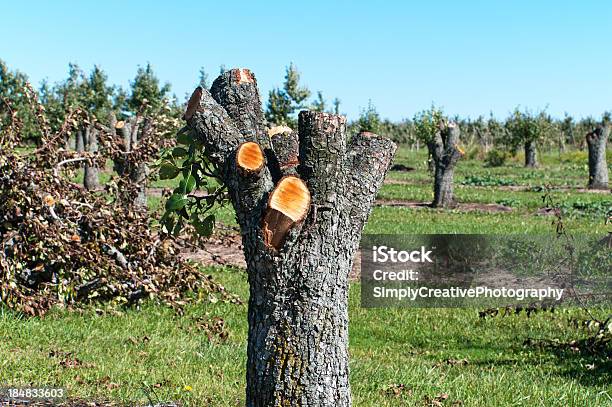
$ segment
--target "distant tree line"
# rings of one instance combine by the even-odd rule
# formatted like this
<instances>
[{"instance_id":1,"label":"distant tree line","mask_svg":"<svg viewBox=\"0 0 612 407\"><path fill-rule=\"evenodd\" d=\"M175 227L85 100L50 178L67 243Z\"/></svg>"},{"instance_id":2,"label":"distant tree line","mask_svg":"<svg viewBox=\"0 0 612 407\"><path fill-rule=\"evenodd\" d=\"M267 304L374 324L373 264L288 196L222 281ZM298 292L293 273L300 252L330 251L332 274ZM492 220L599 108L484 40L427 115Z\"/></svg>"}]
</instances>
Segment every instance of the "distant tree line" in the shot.
<instances>
[{"instance_id":1,"label":"distant tree line","mask_svg":"<svg viewBox=\"0 0 612 407\"><path fill-rule=\"evenodd\" d=\"M606 139L603 143L604 156L610 124L610 113L606 112L599 118L588 117L577 120L566 114L562 119L554 118L544 110L538 111L517 108L502 120L491 115L474 118L446 117L441 109L434 106L416 114L411 118L396 122L382 118L370 100L367 108L363 109L358 119L348 124L348 134L367 131L386 136L413 149L427 148L430 156L430 170L435 171L432 141L442 121L452 121L460 134L458 142L467 147L476 147L492 165L500 165L508 155L523 151L527 168L537 166L537 150L557 150L562 154L568 147L583 149L589 146L589 134L602 134L596 140ZM107 76L99 66L95 66L88 75L75 64L69 64L67 79L54 84L44 81L37 92L54 131L62 123L67 113L80 107L98 121L120 124L118 128L125 136L125 148L129 151L131 143L137 141L138 135L127 134L136 127L133 121L137 116L144 117L154 114L164 106L175 117L180 117L185 105L174 96L168 83L161 84L150 64L138 68L128 90L109 84ZM300 82L300 73L292 62L286 69L283 83L269 92L265 115L269 126L286 126L297 129L297 113L306 109L340 114L340 100L335 98L329 103L320 90L313 99L310 89ZM41 138L34 114L27 107L22 90L27 81L26 75L18 71L12 71L0 59L0 97L9 99L22 117L24 138L36 143ZM84 125L66 141L66 146L81 151L96 151L96 134L91 127ZM207 72L200 68L198 84L206 89L210 86ZM92 181L96 178L95 169L90 168L88 172L94 174ZM226 71L222 64L220 72Z\"/></svg>"}]
</instances>

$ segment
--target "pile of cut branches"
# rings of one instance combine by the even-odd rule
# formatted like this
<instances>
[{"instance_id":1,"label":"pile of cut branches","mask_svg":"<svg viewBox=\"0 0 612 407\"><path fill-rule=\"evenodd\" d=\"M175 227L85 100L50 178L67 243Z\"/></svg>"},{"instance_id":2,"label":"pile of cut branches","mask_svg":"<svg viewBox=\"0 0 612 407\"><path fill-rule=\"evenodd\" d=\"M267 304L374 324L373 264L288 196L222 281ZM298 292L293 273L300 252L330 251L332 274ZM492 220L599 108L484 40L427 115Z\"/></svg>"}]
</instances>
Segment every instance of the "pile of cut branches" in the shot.
<instances>
[{"instance_id":1,"label":"pile of cut branches","mask_svg":"<svg viewBox=\"0 0 612 407\"><path fill-rule=\"evenodd\" d=\"M182 261L176 256L177 246L173 238L161 233L147 210L133 206L131 197L125 195L132 185L127 177L118 176L107 185L105 191L90 192L69 180L61 171L84 161L101 164L120 152L114 132L103 132L102 147L98 153L77 153L63 149L61 140L84 120L94 120L85 112L77 110L69 113L60 131L52 134L45 122L44 111L30 90L31 103L43 132L43 146L30 153L18 153L20 120L14 113L8 100L0 101L0 153L0 283L0 302L29 315L42 315L54 305L70 306L93 301L110 301L117 304L131 305L145 298L153 298L173 306L183 305L192 292L207 295L217 293L222 297L232 300L222 287L192 265ZM154 154L168 131L167 121L151 118L148 135L137 148L122 158L128 161L139 155L141 160Z\"/></svg>"}]
</instances>

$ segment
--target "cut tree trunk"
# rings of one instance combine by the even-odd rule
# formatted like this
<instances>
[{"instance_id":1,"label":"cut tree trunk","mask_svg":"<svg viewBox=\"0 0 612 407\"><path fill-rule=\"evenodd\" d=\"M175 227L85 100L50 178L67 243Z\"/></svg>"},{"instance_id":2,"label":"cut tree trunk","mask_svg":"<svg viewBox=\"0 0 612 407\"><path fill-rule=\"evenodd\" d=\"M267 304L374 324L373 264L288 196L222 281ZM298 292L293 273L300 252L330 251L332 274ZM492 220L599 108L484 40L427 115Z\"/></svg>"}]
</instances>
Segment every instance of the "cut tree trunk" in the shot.
<instances>
[{"instance_id":1,"label":"cut tree trunk","mask_svg":"<svg viewBox=\"0 0 612 407\"><path fill-rule=\"evenodd\" d=\"M608 169L606 159L606 151L607 143L610 132L610 125L599 125L591 132L587 134L586 139L588 146L588 160L589 176L588 189L608 189Z\"/></svg>"},{"instance_id":2,"label":"cut tree trunk","mask_svg":"<svg viewBox=\"0 0 612 407\"><path fill-rule=\"evenodd\" d=\"M246 405L250 407L297 406L351 406L348 372L348 276L363 228L375 197L397 148L391 140L369 133L360 133L347 144L345 135L346 121L344 117L320 112L304 111L300 113L297 133L285 129L270 139L265 128L259 93L254 75L247 69L233 69L222 74L212 85L211 93L200 87L193 93L184 116L192 135L202 141L228 188L241 231L250 287ZM260 144L259 152L251 144ZM273 177L274 171L282 178Z\"/></svg>"},{"instance_id":3,"label":"cut tree trunk","mask_svg":"<svg viewBox=\"0 0 612 407\"><path fill-rule=\"evenodd\" d=\"M533 168L537 167L536 148L536 142L534 141L527 141L529 142L525 142L524 146L525 158L525 167Z\"/></svg>"},{"instance_id":4,"label":"cut tree trunk","mask_svg":"<svg viewBox=\"0 0 612 407\"><path fill-rule=\"evenodd\" d=\"M433 161L435 166L434 183L434 199L431 205L433 207L450 207L454 205L453 186L454 169L458 160L464 155L463 151L458 147L459 137L459 126L452 122L450 122L436 134L434 138L428 147L432 153Z\"/></svg>"},{"instance_id":5,"label":"cut tree trunk","mask_svg":"<svg viewBox=\"0 0 612 407\"><path fill-rule=\"evenodd\" d=\"M94 190L100 187L99 180L99 170L94 162L86 162L84 168L84 187L88 190ZM92 126L88 126L84 133L85 148L88 153L94 153L98 151L97 129L96 131Z\"/></svg>"}]
</instances>

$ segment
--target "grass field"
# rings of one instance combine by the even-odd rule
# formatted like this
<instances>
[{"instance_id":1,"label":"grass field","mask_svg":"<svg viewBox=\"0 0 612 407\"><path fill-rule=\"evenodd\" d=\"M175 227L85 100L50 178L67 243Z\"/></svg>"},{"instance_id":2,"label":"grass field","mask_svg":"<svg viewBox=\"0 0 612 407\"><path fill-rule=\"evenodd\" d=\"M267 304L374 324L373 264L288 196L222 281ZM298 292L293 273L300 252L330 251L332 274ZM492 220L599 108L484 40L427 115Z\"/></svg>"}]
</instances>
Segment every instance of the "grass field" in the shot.
<instances>
[{"instance_id":1,"label":"grass field","mask_svg":"<svg viewBox=\"0 0 612 407\"><path fill-rule=\"evenodd\" d=\"M571 318L588 318L582 310L564 310L548 313L480 319L476 309L362 309L359 300L360 283L352 283L350 294L350 334L351 382L355 406L422 406L426 405L461 406L612 406L612 364L609 359L524 345L527 338L565 341L587 337L589 331L570 328ZM183 316L166 307L146 302L140 309L108 309L96 305L80 311L56 310L44 318L25 319L5 309L0 309L0 383L66 386L71 398L108 400L127 405L147 402L147 392L153 401L179 401L188 406L231 406L244 404L246 341L246 307L213 299L187 305ZM487 213L379 206L375 208L364 233L553 233L551 217L534 214L542 205L540 186L552 183L554 199L562 204L569 232L606 234L612 228L605 224L605 216L612 208L611 195L577 191L586 184L586 170L575 154L564 156L552 154L541 157L542 166L536 170L521 168L520 157L501 168L485 168L479 160L460 161L455 175L457 199L462 202L495 203L512 207L512 212ZM425 202L432 199L432 189L423 154L400 149L396 162L417 168L412 172L391 172L387 178L403 184L385 184L378 198ZM204 269L246 302L248 294L245 271L232 268ZM534 188L525 192L498 189L499 183ZM220 208L218 219L233 224L231 209ZM151 210L160 206L160 198L150 197ZM611 310L599 309L592 312L603 318ZM153 186L167 187L172 185L164 181Z\"/></svg>"}]
</instances>

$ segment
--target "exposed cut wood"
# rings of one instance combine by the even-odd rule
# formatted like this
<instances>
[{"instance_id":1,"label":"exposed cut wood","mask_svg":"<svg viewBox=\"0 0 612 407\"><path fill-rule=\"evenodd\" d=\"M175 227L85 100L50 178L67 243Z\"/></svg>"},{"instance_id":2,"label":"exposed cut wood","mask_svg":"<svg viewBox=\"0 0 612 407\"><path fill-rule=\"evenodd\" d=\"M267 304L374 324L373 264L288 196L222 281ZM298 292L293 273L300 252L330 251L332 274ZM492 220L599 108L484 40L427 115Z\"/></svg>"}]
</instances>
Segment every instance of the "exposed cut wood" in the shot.
<instances>
[{"instance_id":1,"label":"exposed cut wood","mask_svg":"<svg viewBox=\"0 0 612 407\"><path fill-rule=\"evenodd\" d=\"M183 117L184 120L189 120L193 116L196 111L198 107L203 94L203 90L201 86L198 86L194 91L191 96L188 102L186 111Z\"/></svg>"},{"instance_id":2,"label":"exposed cut wood","mask_svg":"<svg viewBox=\"0 0 612 407\"><path fill-rule=\"evenodd\" d=\"M115 129L122 129L125 125L125 121L121 120L122 121L118 121L115 125Z\"/></svg>"},{"instance_id":3,"label":"exposed cut wood","mask_svg":"<svg viewBox=\"0 0 612 407\"><path fill-rule=\"evenodd\" d=\"M290 133L293 131L290 127L282 125L280 126L275 126L269 129L268 131L268 135L271 139L274 135L285 133Z\"/></svg>"},{"instance_id":4,"label":"exposed cut wood","mask_svg":"<svg viewBox=\"0 0 612 407\"><path fill-rule=\"evenodd\" d=\"M287 176L282 179L271 193L268 204L268 208L265 214L263 222L263 231L265 243L270 247L279 250L282 246L289 230L304 220L308 212L311 198L310 193L306 185L300 178L293 176Z\"/></svg>"},{"instance_id":5,"label":"exposed cut wood","mask_svg":"<svg viewBox=\"0 0 612 407\"><path fill-rule=\"evenodd\" d=\"M253 83L254 79L252 74L250 70L245 68L241 68L243 69L236 69L231 71L235 73L237 82L240 83Z\"/></svg>"},{"instance_id":6,"label":"exposed cut wood","mask_svg":"<svg viewBox=\"0 0 612 407\"><path fill-rule=\"evenodd\" d=\"M248 172L257 172L261 170L265 162L263 153L260 147L257 143L253 142L246 142L241 144L238 148L236 158L237 166L241 169Z\"/></svg>"},{"instance_id":7,"label":"exposed cut wood","mask_svg":"<svg viewBox=\"0 0 612 407\"><path fill-rule=\"evenodd\" d=\"M214 81L210 89L211 95L216 102L224 108L231 119L242 135L243 141L255 141L261 146L264 151L269 148L269 138L266 133L265 120L263 112L261 108L261 100L257 86L255 75L249 69L232 69L225 72Z\"/></svg>"},{"instance_id":8,"label":"exposed cut wood","mask_svg":"<svg viewBox=\"0 0 612 407\"><path fill-rule=\"evenodd\" d=\"M269 207L277 210L288 216L294 221L302 220L306 216L310 202L310 194L304 182L299 178L293 176L289 176L282 179L271 194L269 203Z\"/></svg>"}]
</instances>

